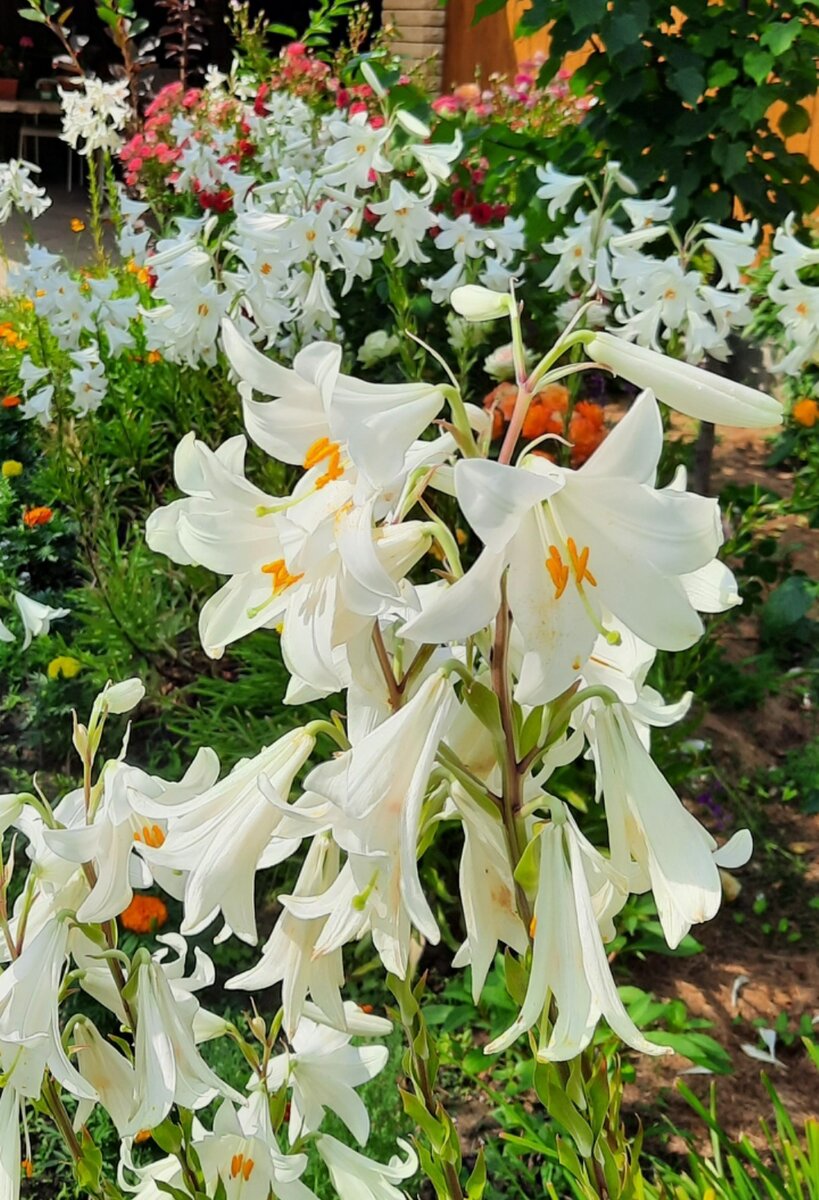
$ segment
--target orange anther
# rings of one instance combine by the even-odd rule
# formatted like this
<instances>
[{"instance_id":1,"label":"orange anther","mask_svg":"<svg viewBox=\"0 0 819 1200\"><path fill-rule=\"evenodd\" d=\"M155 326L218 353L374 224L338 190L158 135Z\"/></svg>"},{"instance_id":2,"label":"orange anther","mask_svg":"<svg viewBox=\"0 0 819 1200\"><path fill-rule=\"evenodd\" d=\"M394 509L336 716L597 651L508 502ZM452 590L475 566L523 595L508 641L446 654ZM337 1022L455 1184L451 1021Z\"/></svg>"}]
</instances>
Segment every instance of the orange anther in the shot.
<instances>
[{"instance_id":1,"label":"orange anther","mask_svg":"<svg viewBox=\"0 0 819 1200\"><path fill-rule=\"evenodd\" d=\"M544 561L555 587L555 599L559 599L565 590L569 577L569 568L563 561L558 548L553 543L549 548L549 557Z\"/></svg>"},{"instance_id":2,"label":"orange anther","mask_svg":"<svg viewBox=\"0 0 819 1200\"><path fill-rule=\"evenodd\" d=\"M291 574L288 570L284 559L279 559L266 564L261 567L262 573L272 576L273 594L277 595L297 582L302 578L304 574Z\"/></svg>"},{"instance_id":3,"label":"orange anther","mask_svg":"<svg viewBox=\"0 0 819 1200\"><path fill-rule=\"evenodd\" d=\"M243 1180L248 1181L255 1167L255 1163L253 1159L248 1158L244 1162L242 1169Z\"/></svg>"},{"instance_id":4,"label":"orange anther","mask_svg":"<svg viewBox=\"0 0 819 1200\"><path fill-rule=\"evenodd\" d=\"M235 1154L232 1158L231 1163L231 1177L236 1178L242 1170L243 1159L243 1155L239 1154Z\"/></svg>"},{"instance_id":5,"label":"orange anther","mask_svg":"<svg viewBox=\"0 0 819 1200\"><path fill-rule=\"evenodd\" d=\"M578 552L576 544L573 538L569 537L567 541L567 549L578 586L582 585L585 579L592 587L597 587L597 582L594 576L589 571L587 566L589 554L589 547L585 547L582 552Z\"/></svg>"}]
</instances>

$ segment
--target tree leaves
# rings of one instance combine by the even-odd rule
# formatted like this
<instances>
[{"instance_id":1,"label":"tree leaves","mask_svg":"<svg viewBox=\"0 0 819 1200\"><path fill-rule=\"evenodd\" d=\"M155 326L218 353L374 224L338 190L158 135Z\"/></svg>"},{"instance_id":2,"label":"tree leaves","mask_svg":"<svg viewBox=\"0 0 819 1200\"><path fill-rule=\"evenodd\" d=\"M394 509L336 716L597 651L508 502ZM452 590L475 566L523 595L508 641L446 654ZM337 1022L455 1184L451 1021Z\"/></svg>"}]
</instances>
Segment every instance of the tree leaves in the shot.
<instances>
[{"instance_id":1,"label":"tree leaves","mask_svg":"<svg viewBox=\"0 0 819 1200\"><path fill-rule=\"evenodd\" d=\"M815 94L819 28L812 22L816 3L785 0L743 0L743 4L717 5L705 0L688 0L682 24L670 25L667 0L635 0L611 5L604 0L532 0L519 21L518 32L527 36L549 24L551 43L543 77L555 76L567 53L591 41L593 51L571 79L572 91L596 95L599 102L583 121L582 136L596 140L642 186L664 175L678 187L674 219L684 221L695 216L718 219L729 215L734 198L739 198L749 215L773 225L791 211L812 211L819 196L819 172L804 154L796 153L781 140L806 130L810 118L800 102ZM582 134L575 127L566 134L552 156L566 169L578 163L577 143ZM784 102L778 132L771 132L768 113L775 100ZM500 10L500 0L480 0L477 16Z\"/></svg>"}]
</instances>

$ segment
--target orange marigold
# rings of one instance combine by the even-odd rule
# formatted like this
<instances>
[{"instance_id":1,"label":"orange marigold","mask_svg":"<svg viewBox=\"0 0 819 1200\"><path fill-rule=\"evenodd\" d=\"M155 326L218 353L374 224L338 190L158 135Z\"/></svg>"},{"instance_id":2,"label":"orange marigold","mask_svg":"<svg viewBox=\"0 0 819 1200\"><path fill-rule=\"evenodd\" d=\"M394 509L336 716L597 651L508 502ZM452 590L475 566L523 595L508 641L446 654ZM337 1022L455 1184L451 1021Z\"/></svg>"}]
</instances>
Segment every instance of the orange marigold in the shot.
<instances>
[{"instance_id":1,"label":"orange marigold","mask_svg":"<svg viewBox=\"0 0 819 1200\"><path fill-rule=\"evenodd\" d=\"M816 424L819 419L819 404L814 398L803 398L795 403L792 409L792 414L793 419L796 423L805 427L811 428Z\"/></svg>"},{"instance_id":2,"label":"orange marigold","mask_svg":"<svg viewBox=\"0 0 819 1200\"><path fill-rule=\"evenodd\" d=\"M598 404L588 401L579 401L575 407L569 426L569 439L572 444L571 459L571 467L579 467L590 457L604 439L606 431L603 411Z\"/></svg>"},{"instance_id":3,"label":"orange marigold","mask_svg":"<svg viewBox=\"0 0 819 1200\"><path fill-rule=\"evenodd\" d=\"M9 409L19 406L21 400L19 396L15 395L6 395L0 402L0 406Z\"/></svg>"},{"instance_id":4,"label":"orange marigold","mask_svg":"<svg viewBox=\"0 0 819 1200\"><path fill-rule=\"evenodd\" d=\"M37 506L28 510L23 513L23 522L26 527L31 528L48 524L53 518L53 510L47 506Z\"/></svg>"},{"instance_id":5,"label":"orange marigold","mask_svg":"<svg viewBox=\"0 0 819 1200\"><path fill-rule=\"evenodd\" d=\"M123 927L134 933L146 934L155 932L166 924L168 917L168 910L163 900L159 897L148 895L135 895L128 907L120 915L119 919Z\"/></svg>"}]
</instances>

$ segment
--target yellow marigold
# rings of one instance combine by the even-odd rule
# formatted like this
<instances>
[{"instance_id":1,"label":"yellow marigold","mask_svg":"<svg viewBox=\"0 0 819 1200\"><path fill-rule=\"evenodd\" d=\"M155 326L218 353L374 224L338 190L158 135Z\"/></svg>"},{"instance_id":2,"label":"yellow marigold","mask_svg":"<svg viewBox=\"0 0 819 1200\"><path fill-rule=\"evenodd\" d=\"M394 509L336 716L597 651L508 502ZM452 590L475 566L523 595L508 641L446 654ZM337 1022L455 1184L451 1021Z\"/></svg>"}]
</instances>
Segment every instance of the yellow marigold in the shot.
<instances>
[{"instance_id":1,"label":"yellow marigold","mask_svg":"<svg viewBox=\"0 0 819 1200\"><path fill-rule=\"evenodd\" d=\"M49 679L55 679L61 677L69 679L75 677L81 669L81 663L75 657L64 655L60 655L52 659L47 666L47 675Z\"/></svg>"},{"instance_id":2,"label":"yellow marigold","mask_svg":"<svg viewBox=\"0 0 819 1200\"><path fill-rule=\"evenodd\" d=\"M0 469L4 478L12 478L21 475L23 471L23 465L19 461L13 460L4 460Z\"/></svg>"},{"instance_id":3,"label":"yellow marigold","mask_svg":"<svg viewBox=\"0 0 819 1200\"><path fill-rule=\"evenodd\" d=\"M119 919L123 927L135 933L146 934L155 932L166 924L168 917L168 910L163 900L159 897L148 895L135 895L128 907L122 913Z\"/></svg>"},{"instance_id":4,"label":"yellow marigold","mask_svg":"<svg viewBox=\"0 0 819 1200\"><path fill-rule=\"evenodd\" d=\"M85 228L85 222L78 218L72 218L70 224L71 230L76 233L84 232Z\"/></svg>"},{"instance_id":5,"label":"yellow marigold","mask_svg":"<svg viewBox=\"0 0 819 1200\"><path fill-rule=\"evenodd\" d=\"M811 428L816 424L819 419L819 404L816 399L810 398L802 398L793 406L791 415L796 423L805 427Z\"/></svg>"}]
</instances>

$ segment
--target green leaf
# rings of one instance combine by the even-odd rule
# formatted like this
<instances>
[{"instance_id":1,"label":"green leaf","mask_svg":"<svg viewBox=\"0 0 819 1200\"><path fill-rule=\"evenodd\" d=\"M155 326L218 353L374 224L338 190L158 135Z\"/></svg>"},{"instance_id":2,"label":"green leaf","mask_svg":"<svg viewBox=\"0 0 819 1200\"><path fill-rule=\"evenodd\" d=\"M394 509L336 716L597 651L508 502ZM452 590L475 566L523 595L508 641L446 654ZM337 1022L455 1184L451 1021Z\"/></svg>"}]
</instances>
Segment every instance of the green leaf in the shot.
<instances>
[{"instance_id":1,"label":"green leaf","mask_svg":"<svg viewBox=\"0 0 819 1200\"><path fill-rule=\"evenodd\" d=\"M669 76L669 83L673 90L687 103L696 104L705 90L705 79L700 69L692 66L687 66L676 71L672 71Z\"/></svg>"},{"instance_id":2,"label":"green leaf","mask_svg":"<svg viewBox=\"0 0 819 1200\"><path fill-rule=\"evenodd\" d=\"M777 22L767 25L762 34L760 41L763 46L767 46L776 58L788 50L799 35L802 29L802 24L799 19L795 18L787 23Z\"/></svg>"},{"instance_id":3,"label":"green leaf","mask_svg":"<svg viewBox=\"0 0 819 1200\"><path fill-rule=\"evenodd\" d=\"M774 57L772 53L759 49L753 49L744 55L742 61L745 72L758 84L764 83L774 66Z\"/></svg>"},{"instance_id":4,"label":"green leaf","mask_svg":"<svg viewBox=\"0 0 819 1200\"><path fill-rule=\"evenodd\" d=\"M19 16L27 20L38 23L45 23L45 17L43 13L33 8L26 8L19 10Z\"/></svg>"},{"instance_id":5,"label":"green leaf","mask_svg":"<svg viewBox=\"0 0 819 1200\"><path fill-rule=\"evenodd\" d=\"M422 1102L413 1094L399 1087L399 1092L405 1112L416 1125L424 1132L436 1154L441 1154L447 1140L447 1126L430 1115Z\"/></svg>"},{"instance_id":6,"label":"green leaf","mask_svg":"<svg viewBox=\"0 0 819 1200\"><path fill-rule=\"evenodd\" d=\"M711 65L707 79L707 84L709 88L717 88L725 86L731 83L738 78L739 72L735 66L726 60L719 60Z\"/></svg>"},{"instance_id":7,"label":"green leaf","mask_svg":"<svg viewBox=\"0 0 819 1200\"><path fill-rule=\"evenodd\" d=\"M763 636L766 640L781 637L786 634L799 622L808 615L817 597L817 584L805 576L793 575L770 593L762 609L760 620Z\"/></svg>"},{"instance_id":8,"label":"green leaf","mask_svg":"<svg viewBox=\"0 0 819 1200\"><path fill-rule=\"evenodd\" d=\"M483 1148L480 1148L477 1157L475 1166L466 1183L466 1194L467 1200L482 1200L483 1195L487 1184L487 1175L485 1159Z\"/></svg>"},{"instance_id":9,"label":"green leaf","mask_svg":"<svg viewBox=\"0 0 819 1200\"><path fill-rule=\"evenodd\" d=\"M593 1138L591 1127L571 1101L564 1090L554 1064L539 1063L535 1066L534 1077L534 1084L537 1094L552 1119L572 1138L579 1154L582 1158L588 1158L592 1152Z\"/></svg>"},{"instance_id":10,"label":"green leaf","mask_svg":"<svg viewBox=\"0 0 819 1200\"><path fill-rule=\"evenodd\" d=\"M82 1158L76 1163L75 1167L77 1182L81 1189L95 1195L99 1194L101 1190L101 1176L103 1164L102 1154L93 1141L87 1131L83 1128L82 1137Z\"/></svg>"},{"instance_id":11,"label":"green leaf","mask_svg":"<svg viewBox=\"0 0 819 1200\"><path fill-rule=\"evenodd\" d=\"M506 8L506 0L479 0L475 7L475 10L471 24L475 26L483 19L493 14Z\"/></svg>"},{"instance_id":12,"label":"green leaf","mask_svg":"<svg viewBox=\"0 0 819 1200\"><path fill-rule=\"evenodd\" d=\"M809 111L800 104L791 104L779 118L779 129L784 137L791 137L797 134L805 132L810 128L811 121Z\"/></svg>"},{"instance_id":13,"label":"green leaf","mask_svg":"<svg viewBox=\"0 0 819 1200\"><path fill-rule=\"evenodd\" d=\"M697 1065L705 1067L717 1074L730 1074L733 1069L731 1057L721 1045L708 1035L696 1032L676 1033L666 1031L645 1033L647 1040L659 1045L668 1046Z\"/></svg>"}]
</instances>

